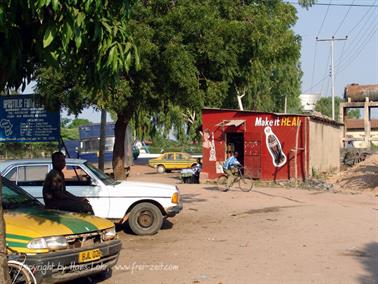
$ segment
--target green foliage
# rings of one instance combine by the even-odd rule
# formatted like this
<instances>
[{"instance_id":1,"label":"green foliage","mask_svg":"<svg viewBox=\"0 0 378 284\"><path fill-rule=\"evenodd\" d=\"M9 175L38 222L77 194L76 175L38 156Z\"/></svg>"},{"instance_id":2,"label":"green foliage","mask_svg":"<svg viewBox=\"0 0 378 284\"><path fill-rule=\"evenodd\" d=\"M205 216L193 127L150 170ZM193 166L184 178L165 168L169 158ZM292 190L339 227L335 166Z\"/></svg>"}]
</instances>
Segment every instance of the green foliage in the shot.
<instances>
[{"instance_id":1,"label":"green foliage","mask_svg":"<svg viewBox=\"0 0 378 284\"><path fill-rule=\"evenodd\" d=\"M62 118L61 121L61 136L63 140L78 140L79 138L79 126L83 125L90 124L90 121L87 119L82 119L76 118L72 120L67 118Z\"/></svg>"},{"instance_id":2,"label":"green foliage","mask_svg":"<svg viewBox=\"0 0 378 284\"><path fill-rule=\"evenodd\" d=\"M292 28L296 21L296 9L291 5L281 1L187 0L174 1L166 0L137 1L131 11L130 18L125 32L133 38L140 55L140 69L133 65L127 74L122 74L121 79L105 90L94 92L88 87L86 77L81 74L80 66L65 64L59 68L42 69L38 72L37 91L44 96L51 107L61 104L77 115L84 106L93 105L117 114L117 119L123 127L131 120L137 138L150 140L156 136L163 140L168 139L172 130L181 144L199 140L197 129L201 123L201 109L205 107L228 108L238 108L236 93L246 94L243 99L244 109L249 110L282 112L286 95L289 109L294 111L299 109L299 92L301 72L299 67L300 47L300 38L293 33Z\"/></svg>"},{"instance_id":3,"label":"green foliage","mask_svg":"<svg viewBox=\"0 0 378 284\"><path fill-rule=\"evenodd\" d=\"M61 136L63 140L78 140L79 138L79 133L78 128L61 128Z\"/></svg>"},{"instance_id":4,"label":"green foliage","mask_svg":"<svg viewBox=\"0 0 378 284\"><path fill-rule=\"evenodd\" d=\"M133 59L138 60L136 49L126 31L127 20L132 0L109 1L105 0L85 0L81 1L71 0L37 0L8 0L0 4L0 40L2 44L0 50L0 91L4 88L16 88L30 81L34 73L35 68L39 66L70 66L78 74L82 74L85 84L95 89L107 87L108 83L114 81L120 71L128 71Z\"/></svg>"},{"instance_id":5,"label":"green foliage","mask_svg":"<svg viewBox=\"0 0 378 284\"><path fill-rule=\"evenodd\" d=\"M58 142L34 142L32 143L0 143L0 159L16 159L35 158L50 157L52 153L58 149Z\"/></svg>"},{"instance_id":6,"label":"green foliage","mask_svg":"<svg viewBox=\"0 0 378 284\"><path fill-rule=\"evenodd\" d=\"M79 126L86 125L91 123L88 119L84 119L76 118L70 123L69 128L77 128L78 130Z\"/></svg>"},{"instance_id":7,"label":"green foliage","mask_svg":"<svg viewBox=\"0 0 378 284\"><path fill-rule=\"evenodd\" d=\"M323 97L317 102L315 106L315 110L329 117L330 118L332 118L332 97ZM335 97L335 120L336 118L336 121L339 116L339 110L340 102L344 101L339 97Z\"/></svg>"},{"instance_id":8,"label":"green foliage","mask_svg":"<svg viewBox=\"0 0 378 284\"><path fill-rule=\"evenodd\" d=\"M348 109L347 112L346 116L349 118L354 119L359 119L361 117L360 110L358 109Z\"/></svg>"},{"instance_id":9,"label":"green foliage","mask_svg":"<svg viewBox=\"0 0 378 284\"><path fill-rule=\"evenodd\" d=\"M167 137L168 132L173 128L180 141L196 138L194 129L200 124L200 113L203 106L210 107L237 108L236 92L247 93L243 99L244 109L263 111L282 111L286 95L289 109L297 112L300 108L299 96L301 71L299 67L300 47L300 39L291 31L296 19L294 6L277 1L235 1L231 0L179 1L156 0L147 2L139 2L134 6L129 26L130 32L139 48L141 59L141 67L139 71L131 70L128 80L127 96L138 97L136 112L144 114L135 116L134 119L144 119L142 125L146 125L146 118L151 122L149 127L138 128L139 121L135 121L137 136L142 137L162 131L163 137ZM185 115L186 111L197 114L195 121L190 123Z\"/></svg>"},{"instance_id":10,"label":"green foliage","mask_svg":"<svg viewBox=\"0 0 378 284\"><path fill-rule=\"evenodd\" d=\"M316 0L298 0L298 4L299 4L306 8L307 9L313 5L313 4L317 2Z\"/></svg>"}]
</instances>

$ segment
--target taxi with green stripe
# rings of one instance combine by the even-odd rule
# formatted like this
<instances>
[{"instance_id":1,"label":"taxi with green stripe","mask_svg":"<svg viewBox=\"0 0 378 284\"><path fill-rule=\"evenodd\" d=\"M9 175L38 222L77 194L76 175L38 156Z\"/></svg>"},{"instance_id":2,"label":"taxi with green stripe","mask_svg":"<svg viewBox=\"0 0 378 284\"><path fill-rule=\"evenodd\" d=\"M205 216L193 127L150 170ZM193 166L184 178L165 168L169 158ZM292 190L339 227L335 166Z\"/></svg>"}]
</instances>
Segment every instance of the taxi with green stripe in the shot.
<instances>
[{"instance_id":1,"label":"taxi with green stripe","mask_svg":"<svg viewBox=\"0 0 378 284\"><path fill-rule=\"evenodd\" d=\"M118 237L113 223L105 219L85 214L72 213L55 210L46 210L40 202L9 180L2 178L2 202L6 227L6 242L8 257L12 259L22 259L34 274L39 283L48 282L62 282L97 273L108 272L117 262L121 248L121 243Z\"/></svg>"}]
</instances>

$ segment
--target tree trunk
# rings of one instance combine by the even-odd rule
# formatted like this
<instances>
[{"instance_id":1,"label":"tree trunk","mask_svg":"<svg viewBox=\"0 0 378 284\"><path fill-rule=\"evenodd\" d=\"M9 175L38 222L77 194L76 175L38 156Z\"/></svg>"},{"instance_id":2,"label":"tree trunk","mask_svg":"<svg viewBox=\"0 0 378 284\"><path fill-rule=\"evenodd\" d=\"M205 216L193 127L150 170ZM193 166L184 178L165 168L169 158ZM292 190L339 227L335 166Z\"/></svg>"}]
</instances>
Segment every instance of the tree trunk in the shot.
<instances>
[{"instance_id":1,"label":"tree trunk","mask_svg":"<svg viewBox=\"0 0 378 284\"><path fill-rule=\"evenodd\" d=\"M105 148L106 130L106 111L102 109L101 112L101 117L100 132L99 151L98 168L103 171L104 171L104 162Z\"/></svg>"},{"instance_id":2,"label":"tree trunk","mask_svg":"<svg viewBox=\"0 0 378 284\"><path fill-rule=\"evenodd\" d=\"M2 184L1 175L0 177L0 283L10 283L9 273L8 271L6 247L5 236L5 223L3 214L2 201Z\"/></svg>"},{"instance_id":3,"label":"tree trunk","mask_svg":"<svg viewBox=\"0 0 378 284\"><path fill-rule=\"evenodd\" d=\"M126 179L125 178L125 166L124 168L125 160L125 141L126 129L128 122L123 114L117 114L117 120L115 124L115 140L113 150L113 158L112 163L113 167L113 171L115 179L120 180Z\"/></svg>"}]
</instances>

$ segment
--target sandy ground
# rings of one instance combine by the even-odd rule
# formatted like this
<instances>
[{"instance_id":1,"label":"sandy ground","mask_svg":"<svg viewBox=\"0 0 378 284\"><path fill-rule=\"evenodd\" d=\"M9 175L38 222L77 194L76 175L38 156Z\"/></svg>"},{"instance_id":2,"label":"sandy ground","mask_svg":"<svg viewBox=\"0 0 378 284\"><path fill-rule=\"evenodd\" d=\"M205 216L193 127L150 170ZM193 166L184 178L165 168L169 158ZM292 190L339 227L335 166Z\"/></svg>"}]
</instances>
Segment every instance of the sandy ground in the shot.
<instances>
[{"instance_id":1,"label":"sandy ground","mask_svg":"<svg viewBox=\"0 0 378 284\"><path fill-rule=\"evenodd\" d=\"M176 173L158 175L146 166L137 165L132 168L130 179L178 184L184 200L184 210L178 215L165 222L161 231L157 235L141 237L122 231L118 233L124 245L117 265L113 270L113 276L101 283L223 283L354 283L369 284L378 283L378 194L374 191L361 191L352 193L257 187L251 192L245 193L235 189L225 193L219 192L213 184L180 184Z\"/></svg>"},{"instance_id":2,"label":"sandy ground","mask_svg":"<svg viewBox=\"0 0 378 284\"><path fill-rule=\"evenodd\" d=\"M345 168L345 170L335 175L328 178L328 182L334 184L335 191L350 192L352 193L357 192L373 192L378 193L378 154L372 154L374 155L367 156L366 160L357 164L352 167Z\"/></svg>"}]
</instances>

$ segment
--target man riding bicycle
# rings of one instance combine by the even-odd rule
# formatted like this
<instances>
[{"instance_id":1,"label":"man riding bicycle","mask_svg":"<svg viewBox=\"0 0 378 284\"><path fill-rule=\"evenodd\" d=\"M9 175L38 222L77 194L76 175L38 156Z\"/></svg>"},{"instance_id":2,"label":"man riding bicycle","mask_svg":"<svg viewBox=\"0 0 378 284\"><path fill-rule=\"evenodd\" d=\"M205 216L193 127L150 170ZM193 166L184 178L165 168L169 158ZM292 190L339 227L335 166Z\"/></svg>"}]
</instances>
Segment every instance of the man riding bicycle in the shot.
<instances>
[{"instance_id":1,"label":"man riding bicycle","mask_svg":"<svg viewBox=\"0 0 378 284\"><path fill-rule=\"evenodd\" d=\"M228 151L227 156L228 154L228 157L224 163L223 168L224 171L227 176L227 185L225 191L224 189L225 192L229 190L230 186L231 186L238 175L238 171L237 167L240 167L241 165L239 161L237 160L238 156L238 152L235 151L233 155L231 151Z\"/></svg>"}]
</instances>

